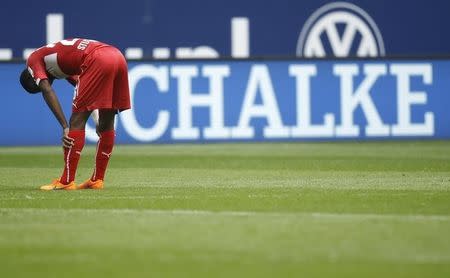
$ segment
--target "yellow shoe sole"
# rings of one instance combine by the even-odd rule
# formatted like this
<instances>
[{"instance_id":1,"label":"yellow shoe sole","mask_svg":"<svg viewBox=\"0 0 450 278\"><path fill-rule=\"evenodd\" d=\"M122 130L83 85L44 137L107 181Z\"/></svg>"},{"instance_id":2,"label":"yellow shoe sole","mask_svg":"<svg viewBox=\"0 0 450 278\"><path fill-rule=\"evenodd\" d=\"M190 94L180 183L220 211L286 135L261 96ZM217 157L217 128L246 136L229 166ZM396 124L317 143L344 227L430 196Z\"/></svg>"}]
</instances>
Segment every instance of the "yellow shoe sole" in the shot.
<instances>
[{"instance_id":1,"label":"yellow shoe sole","mask_svg":"<svg viewBox=\"0 0 450 278\"><path fill-rule=\"evenodd\" d=\"M41 185L40 190L46 191L59 190L76 190L77 188L74 182L71 183L67 185L62 184L58 182L55 182L55 183L47 185L42 186Z\"/></svg>"}]
</instances>

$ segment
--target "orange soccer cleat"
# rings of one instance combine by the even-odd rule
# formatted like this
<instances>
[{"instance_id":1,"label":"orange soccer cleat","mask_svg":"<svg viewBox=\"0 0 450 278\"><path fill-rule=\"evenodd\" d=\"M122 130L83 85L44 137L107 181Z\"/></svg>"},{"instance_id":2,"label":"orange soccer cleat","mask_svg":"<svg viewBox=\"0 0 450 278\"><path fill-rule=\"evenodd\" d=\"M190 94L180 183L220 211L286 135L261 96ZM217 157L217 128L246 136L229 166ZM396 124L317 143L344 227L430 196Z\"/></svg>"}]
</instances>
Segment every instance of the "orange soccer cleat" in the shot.
<instances>
[{"instance_id":1,"label":"orange soccer cleat","mask_svg":"<svg viewBox=\"0 0 450 278\"><path fill-rule=\"evenodd\" d=\"M99 179L95 181L93 181L90 179L88 179L88 180L78 186L77 189L103 189L104 185L104 184L103 180Z\"/></svg>"},{"instance_id":2,"label":"orange soccer cleat","mask_svg":"<svg viewBox=\"0 0 450 278\"><path fill-rule=\"evenodd\" d=\"M70 183L66 185L61 183L58 178L50 184L41 186L40 189L45 191L58 190L76 190L77 188L75 182L73 181Z\"/></svg>"}]
</instances>

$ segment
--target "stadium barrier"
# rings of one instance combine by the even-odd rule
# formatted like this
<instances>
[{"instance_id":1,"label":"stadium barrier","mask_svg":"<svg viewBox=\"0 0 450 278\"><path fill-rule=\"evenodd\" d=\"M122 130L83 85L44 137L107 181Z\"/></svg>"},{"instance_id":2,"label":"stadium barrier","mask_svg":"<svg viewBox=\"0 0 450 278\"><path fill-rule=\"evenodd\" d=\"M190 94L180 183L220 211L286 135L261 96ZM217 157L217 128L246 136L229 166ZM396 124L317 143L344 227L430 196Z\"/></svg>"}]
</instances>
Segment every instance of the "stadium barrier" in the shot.
<instances>
[{"instance_id":1,"label":"stadium barrier","mask_svg":"<svg viewBox=\"0 0 450 278\"><path fill-rule=\"evenodd\" d=\"M356 140L405 139L441 139L450 138L450 93L450 59L415 59L303 60L294 59L290 60L212 60L162 61L129 61L130 90L133 108L117 116L117 143L149 143L252 141ZM24 67L23 63L0 63L3 107L0 111L2 117L0 145L50 145L59 144L60 128L40 95L28 95L21 87L18 81L19 74ZM69 116L73 89L68 83L60 81L53 83L68 117ZM95 142L97 138L90 122L87 132L87 142Z\"/></svg>"}]
</instances>

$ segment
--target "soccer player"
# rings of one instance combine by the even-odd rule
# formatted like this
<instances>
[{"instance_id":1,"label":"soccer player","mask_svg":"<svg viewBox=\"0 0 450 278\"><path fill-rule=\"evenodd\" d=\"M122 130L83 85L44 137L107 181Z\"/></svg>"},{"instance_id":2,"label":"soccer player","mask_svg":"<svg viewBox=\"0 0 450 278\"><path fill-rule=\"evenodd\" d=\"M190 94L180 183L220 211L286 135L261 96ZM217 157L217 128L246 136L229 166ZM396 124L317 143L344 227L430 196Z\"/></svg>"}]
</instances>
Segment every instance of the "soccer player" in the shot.
<instances>
[{"instance_id":1,"label":"soccer player","mask_svg":"<svg viewBox=\"0 0 450 278\"><path fill-rule=\"evenodd\" d=\"M62 144L64 152L64 168L61 177L50 184L41 186L41 190L103 189L105 172L113 149L115 135L114 122L116 113L130 108L127 62L119 50L109 45L93 40L75 38L46 45L34 51L27 60L27 67L20 76L20 81L24 89L30 93L42 92L43 98L61 126L62 130ZM98 118L97 133L99 134L94 171L92 177L77 187L74 181L78 163L85 141L85 125L92 112L98 109ZM75 86L75 93L72 105L72 112L69 125L65 117L58 99L51 85L55 79L65 79Z\"/></svg>"}]
</instances>

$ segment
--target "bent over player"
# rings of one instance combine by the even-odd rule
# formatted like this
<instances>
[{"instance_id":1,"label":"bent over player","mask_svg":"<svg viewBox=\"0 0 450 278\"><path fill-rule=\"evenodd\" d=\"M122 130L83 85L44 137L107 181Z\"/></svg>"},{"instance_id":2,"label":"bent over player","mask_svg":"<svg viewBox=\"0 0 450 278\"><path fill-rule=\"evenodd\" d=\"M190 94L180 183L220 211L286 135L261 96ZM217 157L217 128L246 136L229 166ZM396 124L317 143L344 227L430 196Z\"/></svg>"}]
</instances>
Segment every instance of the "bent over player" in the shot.
<instances>
[{"instance_id":1,"label":"bent over player","mask_svg":"<svg viewBox=\"0 0 450 278\"><path fill-rule=\"evenodd\" d=\"M27 60L27 67L20 76L20 81L24 89L31 94L41 92L48 106L62 127L62 143L64 151L64 168L61 177L48 185L40 186L42 190L102 189L105 173L113 147L115 138L114 121L116 113L130 108L127 64L125 59L119 50L107 44L92 40L76 38L46 45L34 51ZM98 109L99 113L97 132L100 136L97 146L94 171L91 178L77 187L74 181L78 163L85 141L85 125L92 111ZM75 86L75 93L72 105L72 113L68 124L54 90L51 85L54 79L65 79Z\"/></svg>"}]
</instances>

